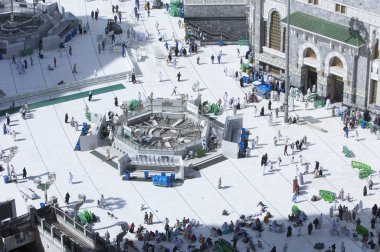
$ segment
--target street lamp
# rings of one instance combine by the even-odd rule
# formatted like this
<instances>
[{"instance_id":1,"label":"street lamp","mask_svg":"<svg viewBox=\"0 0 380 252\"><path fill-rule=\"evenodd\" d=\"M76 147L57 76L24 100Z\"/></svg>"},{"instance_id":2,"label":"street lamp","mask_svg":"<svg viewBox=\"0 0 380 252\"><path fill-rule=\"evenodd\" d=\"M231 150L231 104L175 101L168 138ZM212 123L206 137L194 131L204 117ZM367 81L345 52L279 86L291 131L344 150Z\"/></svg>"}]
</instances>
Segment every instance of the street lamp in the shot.
<instances>
[{"instance_id":1,"label":"street lamp","mask_svg":"<svg viewBox=\"0 0 380 252\"><path fill-rule=\"evenodd\" d=\"M44 192L45 201L45 205L48 201L48 199L47 192L50 186L55 182L56 178L56 174L54 173L49 173L48 175L48 179L47 181L43 183L39 177L33 180L34 184L38 187L37 188Z\"/></svg>"},{"instance_id":2,"label":"street lamp","mask_svg":"<svg viewBox=\"0 0 380 252\"><path fill-rule=\"evenodd\" d=\"M287 3L287 15L286 42L286 61L285 72L286 76L285 85L285 94L284 107L285 111L284 116L284 122L287 123L288 123L288 118L289 118L288 114L289 108L288 104L289 90L290 75L289 71L290 57L290 46L289 42L290 34L290 1L292 0L288 0Z\"/></svg>"},{"instance_id":3,"label":"street lamp","mask_svg":"<svg viewBox=\"0 0 380 252\"><path fill-rule=\"evenodd\" d=\"M16 146L14 146L10 148L10 154L6 156L4 156L1 158L1 162L2 161L7 164L7 173L10 178L11 174L10 167L9 165L13 157L14 157L18 150L18 147Z\"/></svg>"}]
</instances>

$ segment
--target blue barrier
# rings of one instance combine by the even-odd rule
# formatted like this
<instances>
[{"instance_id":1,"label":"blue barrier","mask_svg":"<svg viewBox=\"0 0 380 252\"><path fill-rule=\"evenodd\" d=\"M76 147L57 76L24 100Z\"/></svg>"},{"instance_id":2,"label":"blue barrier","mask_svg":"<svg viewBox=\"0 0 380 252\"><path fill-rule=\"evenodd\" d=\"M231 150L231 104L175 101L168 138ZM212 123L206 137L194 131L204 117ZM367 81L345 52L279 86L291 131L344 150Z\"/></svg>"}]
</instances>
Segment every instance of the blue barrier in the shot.
<instances>
[{"instance_id":1,"label":"blue barrier","mask_svg":"<svg viewBox=\"0 0 380 252\"><path fill-rule=\"evenodd\" d=\"M128 181L129 179L130 181L130 173L129 172L125 172L124 180Z\"/></svg>"},{"instance_id":2,"label":"blue barrier","mask_svg":"<svg viewBox=\"0 0 380 252\"><path fill-rule=\"evenodd\" d=\"M152 178L153 185L157 186L168 187L173 184L172 183L170 177L166 176L156 175L155 174Z\"/></svg>"},{"instance_id":3,"label":"blue barrier","mask_svg":"<svg viewBox=\"0 0 380 252\"><path fill-rule=\"evenodd\" d=\"M144 171L144 179L147 180L149 179L149 172L148 171Z\"/></svg>"}]
</instances>

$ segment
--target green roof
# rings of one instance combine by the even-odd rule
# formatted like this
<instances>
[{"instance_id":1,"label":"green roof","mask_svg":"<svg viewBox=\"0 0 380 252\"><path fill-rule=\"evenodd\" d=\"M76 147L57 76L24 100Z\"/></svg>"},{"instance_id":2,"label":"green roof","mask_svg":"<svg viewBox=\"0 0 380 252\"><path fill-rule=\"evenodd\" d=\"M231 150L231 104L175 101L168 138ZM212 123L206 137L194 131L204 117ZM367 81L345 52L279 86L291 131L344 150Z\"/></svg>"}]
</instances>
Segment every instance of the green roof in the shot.
<instances>
[{"instance_id":1,"label":"green roof","mask_svg":"<svg viewBox=\"0 0 380 252\"><path fill-rule=\"evenodd\" d=\"M350 27L345 26L322 19L317 17L300 12L295 12L290 15L290 25L297 28L304 30L338 41L357 47L360 47L365 44L362 38L358 35L352 33ZM283 18L282 22L286 23L288 18Z\"/></svg>"}]
</instances>

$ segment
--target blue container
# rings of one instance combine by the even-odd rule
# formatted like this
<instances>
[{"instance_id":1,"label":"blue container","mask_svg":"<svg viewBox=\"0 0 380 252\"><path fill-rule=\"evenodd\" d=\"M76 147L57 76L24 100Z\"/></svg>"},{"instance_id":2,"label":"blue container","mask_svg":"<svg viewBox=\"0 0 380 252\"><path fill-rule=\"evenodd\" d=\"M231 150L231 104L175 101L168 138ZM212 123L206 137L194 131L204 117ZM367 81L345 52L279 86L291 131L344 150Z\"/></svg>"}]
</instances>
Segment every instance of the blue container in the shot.
<instances>
[{"instance_id":1,"label":"blue container","mask_svg":"<svg viewBox=\"0 0 380 252\"><path fill-rule=\"evenodd\" d=\"M144 179L147 180L149 179L149 172L148 171L144 171Z\"/></svg>"},{"instance_id":2,"label":"blue container","mask_svg":"<svg viewBox=\"0 0 380 252\"><path fill-rule=\"evenodd\" d=\"M171 180L174 181L175 179L175 173L171 173L170 176Z\"/></svg>"},{"instance_id":3,"label":"blue container","mask_svg":"<svg viewBox=\"0 0 380 252\"><path fill-rule=\"evenodd\" d=\"M4 177L3 175L4 182L5 184L9 183L9 178L6 174Z\"/></svg>"},{"instance_id":4,"label":"blue container","mask_svg":"<svg viewBox=\"0 0 380 252\"><path fill-rule=\"evenodd\" d=\"M361 128L364 129L366 125L366 121L362 120L361 124Z\"/></svg>"},{"instance_id":5,"label":"blue container","mask_svg":"<svg viewBox=\"0 0 380 252\"><path fill-rule=\"evenodd\" d=\"M45 203L40 202L42 203L40 203L40 208L44 208L45 207Z\"/></svg>"},{"instance_id":6,"label":"blue container","mask_svg":"<svg viewBox=\"0 0 380 252\"><path fill-rule=\"evenodd\" d=\"M124 178L126 181L130 180L130 173L129 172L125 172L124 177Z\"/></svg>"},{"instance_id":7,"label":"blue container","mask_svg":"<svg viewBox=\"0 0 380 252\"><path fill-rule=\"evenodd\" d=\"M161 172L161 176L166 176L165 172Z\"/></svg>"}]
</instances>

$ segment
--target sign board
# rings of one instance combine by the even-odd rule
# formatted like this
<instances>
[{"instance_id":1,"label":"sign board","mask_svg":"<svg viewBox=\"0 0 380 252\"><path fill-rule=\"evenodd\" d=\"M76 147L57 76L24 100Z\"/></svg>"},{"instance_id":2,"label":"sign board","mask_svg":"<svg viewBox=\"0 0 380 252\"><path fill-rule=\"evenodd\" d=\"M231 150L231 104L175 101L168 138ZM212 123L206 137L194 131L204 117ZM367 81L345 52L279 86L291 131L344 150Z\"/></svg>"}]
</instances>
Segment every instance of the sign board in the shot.
<instances>
[{"instance_id":1,"label":"sign board","mask_svg":"<svg viewBox=\"0 0 380 252\"><path fill-rule=\"evenodd\" d=\"M129 127L125 125L123 127L124 135L130 137L132 137L132 129Z\"/></svg>"}]
</instances>

